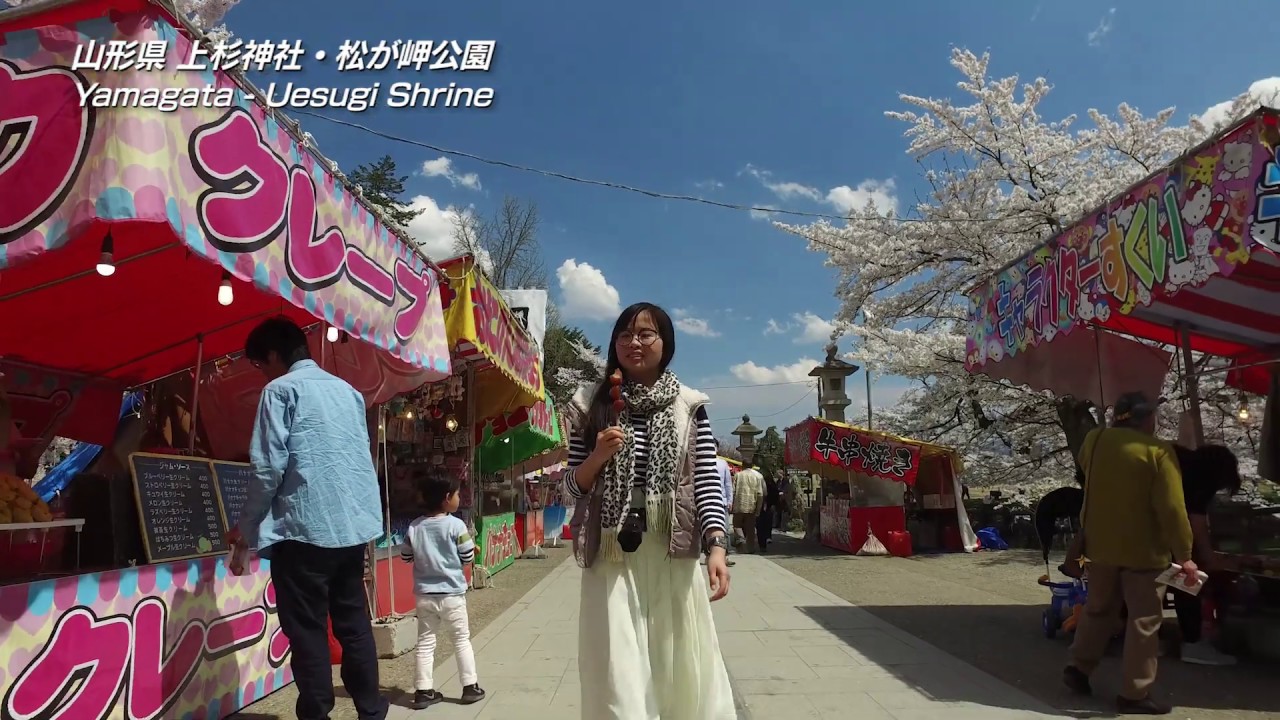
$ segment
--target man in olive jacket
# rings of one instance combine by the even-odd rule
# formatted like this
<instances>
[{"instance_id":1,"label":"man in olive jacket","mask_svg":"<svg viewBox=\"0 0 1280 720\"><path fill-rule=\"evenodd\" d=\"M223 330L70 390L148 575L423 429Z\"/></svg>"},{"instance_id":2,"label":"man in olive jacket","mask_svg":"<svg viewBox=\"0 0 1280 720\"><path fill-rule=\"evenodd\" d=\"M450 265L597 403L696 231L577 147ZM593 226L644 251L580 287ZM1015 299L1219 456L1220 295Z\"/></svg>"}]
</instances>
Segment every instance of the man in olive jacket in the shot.
<instances>
[{"instance_id":1,"label":"man in olive jacket","mask_svg":"<svg viewBox=\"0 0 1280 720\"><path fill-rule=\"evenodd\" d=\"M1171 709L1152 698L1150 691L1156 677L1159 646L1158 632L1163 620L1163 598L1167 587L1154 581L1169 566L1171 555L1182 567L1190 585L1197 581L1197 569L1192 560L1192 534L1186 510L1178 460L1172 445L1155 437L1155 406L1140 392L1124 394L1116 404L1112 428L1093 430L1085 439L1079 459L1087 477L1081 520L1084 537L1083 555L1089 584L1088 602L1078 624L1064 681L1075 693L1090 694L1089 677L1102 658L1123 607L1127 605L1128 615L1123 655L1123 686L1116 702L1120 714L1168 714Z\"/></svg>"}]
</instances>

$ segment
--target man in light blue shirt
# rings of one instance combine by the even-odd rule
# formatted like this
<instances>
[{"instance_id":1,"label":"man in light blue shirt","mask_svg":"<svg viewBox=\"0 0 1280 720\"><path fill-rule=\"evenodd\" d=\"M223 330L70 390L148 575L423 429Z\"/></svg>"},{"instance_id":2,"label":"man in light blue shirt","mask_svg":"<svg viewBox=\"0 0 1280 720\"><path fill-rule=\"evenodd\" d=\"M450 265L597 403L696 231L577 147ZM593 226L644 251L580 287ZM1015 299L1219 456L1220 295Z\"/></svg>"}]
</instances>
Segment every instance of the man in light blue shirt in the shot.
<instances>
[{"instance_id":1,"label":"man in light blue shirt","mask_svg":"<svg viewBox=\"0 0 1280 720\"><path fill-rule=\"evenodd\" d=\"M382 534L382 509L363 396L346 382L322 370L310 357L306 334L290 320L280 317L264 321L247 337L245 355L269 380L262 392L250 446L250 457L254 475L239 523L236 541L256 548L261 556L269 559L281 627L291 645L291 666L299 694L296 706L298 720L327 720L335 704L327 634L329 622L342 649L342 679L361 720L385 720L389 705L380 692L377 657L367 607L364 582L366 544Z\"/></svg>"},{"instance_id":2,"label":"man in light blue shirt","mask_svg":"<svg viewBox=\"0 0 1280 720\"><path fill-rule=\"evenodd\" d=\"M733 480L731 471L728 462L722 457L717 456L716 461L716 466L721 480L724 499L724 504L727 517L732 518L733 486ZM730 567L736 565L736 562L729 559L727 563ZM726 548L726 557L730 551ZM705 557L702 562L705 564Z\"/></svg>"}]
</instances>

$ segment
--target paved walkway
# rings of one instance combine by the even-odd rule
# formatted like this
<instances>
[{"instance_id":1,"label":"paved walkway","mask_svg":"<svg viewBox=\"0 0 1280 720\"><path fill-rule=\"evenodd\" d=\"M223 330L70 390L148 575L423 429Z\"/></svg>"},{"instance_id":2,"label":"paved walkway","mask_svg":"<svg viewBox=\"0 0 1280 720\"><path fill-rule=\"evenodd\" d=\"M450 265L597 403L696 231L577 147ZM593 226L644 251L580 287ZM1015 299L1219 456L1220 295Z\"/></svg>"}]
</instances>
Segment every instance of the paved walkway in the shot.
<instances>
[{"instance_id":1,"label":"paved walkway","mask_svg":"<svg viewBox=\"0 0 1280 720\"><path fill-rule=\"evenodd\" d=\"M721 647L737 694L742 718L901 720L945 717L989 720L1063 717L1038 701L819 588L760 556L735 556L730 596L714 606ZM394 707L392 720L482 720L519 717L525 720L578 720L577 617L580 571L570 558L474 638L481 681L490 697L474 706L441 704L420 712ZM437 669L437 685L448 698L460 696L455 667L451 661Z\"/></svg>"}]
</instances>

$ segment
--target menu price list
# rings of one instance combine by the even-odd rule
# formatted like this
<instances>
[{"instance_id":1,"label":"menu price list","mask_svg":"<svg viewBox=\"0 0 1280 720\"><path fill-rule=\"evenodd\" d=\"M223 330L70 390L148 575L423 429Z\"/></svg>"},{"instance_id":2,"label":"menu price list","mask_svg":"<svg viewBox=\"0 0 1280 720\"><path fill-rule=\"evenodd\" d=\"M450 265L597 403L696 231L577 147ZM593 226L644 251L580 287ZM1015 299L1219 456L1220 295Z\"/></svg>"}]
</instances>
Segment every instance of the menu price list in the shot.
<instances>
[{"instance_id":1,"label":"menu price list","mask_svg":"<svg viewBox=\"0 0 1280 720\"><path fill-rule=\"evenodd\" d=\"M139 504L149 562L174 560L228 550L225 539L225 523L210 462L205 460L170 456L136 454L129 457Z\"/></svg>"},{"instance_id":2,"label":"menu price list","mask_svg":"<svg viewBox=\"0 0 1280 720\"><path fill-rule=\"evenodd\" d=\"M234 528L238 523L247 499L249 483L252 479L252 469L249 464L218 461L211 461L216 478L225 518L228 524L228 530Z\"/></svg>"}]
</instances>

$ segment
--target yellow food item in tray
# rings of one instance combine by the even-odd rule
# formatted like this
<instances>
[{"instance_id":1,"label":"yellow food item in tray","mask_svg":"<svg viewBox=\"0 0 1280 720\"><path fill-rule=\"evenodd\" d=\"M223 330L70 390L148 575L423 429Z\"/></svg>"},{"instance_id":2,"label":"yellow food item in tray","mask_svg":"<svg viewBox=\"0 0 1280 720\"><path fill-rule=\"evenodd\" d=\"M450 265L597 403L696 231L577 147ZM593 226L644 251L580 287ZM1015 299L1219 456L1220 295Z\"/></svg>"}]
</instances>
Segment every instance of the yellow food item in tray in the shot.
<instances>
[{"instance_id":1,"label":"yellow food item in tray","mask_svg":"<svg viewBox=\"0 0 1280 720\"><path fill-rule=\"evenodd\" d=\"M26 482L12 475L0 475L0 525L14 523L48 522L52 520L52 514L49 508Z\"/></svg>"}]
</instances>

